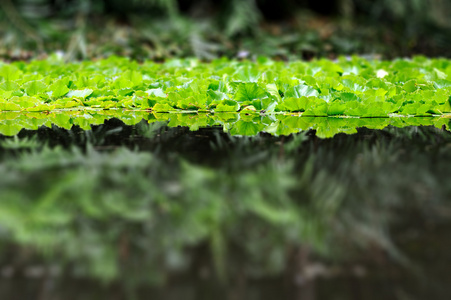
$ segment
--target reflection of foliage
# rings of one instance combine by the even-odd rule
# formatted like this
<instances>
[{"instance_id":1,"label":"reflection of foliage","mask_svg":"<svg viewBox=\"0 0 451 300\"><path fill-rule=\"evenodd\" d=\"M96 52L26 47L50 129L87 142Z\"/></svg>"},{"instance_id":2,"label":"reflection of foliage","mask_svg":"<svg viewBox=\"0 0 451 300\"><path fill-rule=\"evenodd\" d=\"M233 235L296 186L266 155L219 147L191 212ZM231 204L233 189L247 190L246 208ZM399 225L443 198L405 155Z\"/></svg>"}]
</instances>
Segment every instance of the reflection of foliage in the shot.
<instances>
[{"instance_id":1,"label":"reflection of foliage","mask_svg":"<svg viewBox=\"0 0 451 300\"><path fill-rule=\"evenodd\" d=\"M109 132L108 140L124 140L125 133L133 135L126 127L96 129L86 134L95 146L85 143L84 147L65 150L59 147L36 146L36 142L2 142L2 146L9 145L0 165L0 220L3 251L12 243L18 244L22 252L27 246L35 255L29 259L45 259L50 252L52 263L63 267L74 262L73 272L107 280L121 278L134 284L151 281L159 282L172 273L193 269L197 246L209 244L210 254L202 254L223 278L232 278L237 270L243 270L251 278L280 274L285 268L287 248L308 244L318 259L339 260L351 257L370 256L375 247L404 262L403 258L391 239L392 224L402 224L403 210L427 215L430 220L441 220L440 210L448 207L451 191L446 179L450 154L443 146L451 141L449 133L427 128L388 129L380 133L363 132L362 136L339 136L332 140L319 141L298 135L292 142L274 138L255 137L251 139L227 137L214 131L204 130L192 135L206 136L205 149L210 155L192 155L199 151L199 141L186 134L180 135L178 127L163 134L150 134L152 130L168 130L157 126L147 127L140 123L139 132L147 132L148 138L142 140L134 134L138 152L108 144L103 136ZM40 130L37 139L80 139L84 134L69 134L59 131ZM148 154L144 149L157 149Z\"/></svg>"},{"instance_id":2,"label":"reflection of foliage","mask_svg":"<svg viewBox=\"0 0 451 300\"><path fill-rule=\"evenodd\" d=\"M83 273L111 280L119 275L117 262L122 259L128 263L148 264L143 273L153 272L150 276L164 275L166 269L183 269L189 261L183 248L211 239L216 254L220 254L231 236L240 244L239 233L246 218L236 219L240 215L261 215L262 220L255 219L253 226L265 226L265 219L278 227L286 227L295 220L295 211L289 211L290 205L287 190L294 183L287 178L287 169L274 166L268 166L234 176L185 163L174 166L160 162L149 154L132 152L122 149L107 155L88 148L86 155L77 150L67 152L59 148L51 149L45 148L38 152L24 153L18 161L5 164L3 170L10 173L9 179L2 182L2 203L1 224L11 232L17 242L32 245L38 249L54 249L67 260L82 263L78 269L88 268ZM120 257L119 247L128 247L132 253L140 253L138 257ZM19 192L16 178L28 184L24 193ZM221 257L217 257L219 272L224 268ZM283 205L275 211L270 210L273 205ZM133 236L142 234L145 229L146 235L139 239ZM303 234L305 240L310 238Z\"/></svg>"},{"instance_id":3,"label":"reflection of foliage","mask_svg":"<svg viewBox=\"0 0 451 300\"><path fill-rule=\"evenodd\" d=\"M166 125L170 127L184 127L194 132L200 128L211 127L222 128L224 132L228 132L232 135L245 136L255 136L263 133L278 136L287 136L315 129L315 135L320 138L331 138L341 133L350 134L356 134L358 128L379 129L390 127L403 128L409 126L433 126L439 129L450 129L451 127L449 115L444 117L403 117L381 118L348 118L326 117L302 117L295 115L291 116L282 114L270 115L227 113L217 113L213 114L207 113L196 114L190 113L150 113L145 111L108 110L104 111L73 111L34 113L4 112L0 114L0 134L7 136L16 136L22 129L36 130L40 127L61 128L69 130L73 128L79 128L90 131L92 127L112 119L118 119L128 125L153 124L157 128ZM27 144L32 145L34 141L9 140L3 145L13 148L17 145ZM154 131L150 130L144 130L139 133L144 136L153 137Z\"/></svg>"}]
</instances>

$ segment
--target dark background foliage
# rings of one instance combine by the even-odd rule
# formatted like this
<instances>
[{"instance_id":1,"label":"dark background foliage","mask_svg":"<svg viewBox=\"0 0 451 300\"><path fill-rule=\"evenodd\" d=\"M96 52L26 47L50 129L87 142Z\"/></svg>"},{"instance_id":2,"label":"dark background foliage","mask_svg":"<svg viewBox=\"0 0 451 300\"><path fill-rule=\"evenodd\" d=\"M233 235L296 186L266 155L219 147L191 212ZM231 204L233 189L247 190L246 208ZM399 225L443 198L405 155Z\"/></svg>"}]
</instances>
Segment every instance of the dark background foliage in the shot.
<instances>
[{"instance_id":1,"label":"dark background foliage","mask_svg":"<svg viewBox=\"0 0 451 300\"><path fill-rule=\"evenodd\" d=\"M432 56L450 56L451 34L451 21L447 17L451 11L451 3L443 0L343 0L327 1L299 0L232 0L228 1L198 0L135 0L128 1L112 0L5 0L1 2L0 27L0 55L5 58L22 59L59 50L69 59L101 57L113 54L126 55L139 59L164 59L170 57L196 56L207 60L222 56L239 57L262 55L284 59L323 57L334 57L338 55L360 54L390 58L420 54Z\"/></svg>"}]
</instances>

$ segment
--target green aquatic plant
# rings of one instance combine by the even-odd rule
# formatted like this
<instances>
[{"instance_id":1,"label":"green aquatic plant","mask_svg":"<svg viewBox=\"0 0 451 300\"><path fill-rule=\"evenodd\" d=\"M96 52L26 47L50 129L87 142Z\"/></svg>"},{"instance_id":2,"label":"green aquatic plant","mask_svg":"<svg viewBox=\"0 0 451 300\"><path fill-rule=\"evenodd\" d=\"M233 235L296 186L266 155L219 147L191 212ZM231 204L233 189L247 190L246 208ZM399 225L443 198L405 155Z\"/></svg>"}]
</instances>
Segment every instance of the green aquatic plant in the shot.
<instances>
[{"instance_id":1,"label":"green aquatic plant","mask_svg":"<svg viewBox=\"0 0 451 300\"><path fill-rule=\"evenodd\" d=\"M410 116L424 116L445 115L451 113L451 80L451 61L446 59L429 59L422 57L389 61L367 60L359 57L341 58L335 62L323 59L310 62L295 61L288 63L272 61L261 57L256 62L221 59L206 64L194 59L171 60L161 64L149 61L141 64L127 59L114 57L104 60L66 64L54 57L47 60L28 63L20 62L0 65L0 111L46 111L111 109L145 110L155 112L237 112L249 114L265 113L270 114L296 112L306 116L344 116L367 117Z\"/></svg>"}]
</instances>

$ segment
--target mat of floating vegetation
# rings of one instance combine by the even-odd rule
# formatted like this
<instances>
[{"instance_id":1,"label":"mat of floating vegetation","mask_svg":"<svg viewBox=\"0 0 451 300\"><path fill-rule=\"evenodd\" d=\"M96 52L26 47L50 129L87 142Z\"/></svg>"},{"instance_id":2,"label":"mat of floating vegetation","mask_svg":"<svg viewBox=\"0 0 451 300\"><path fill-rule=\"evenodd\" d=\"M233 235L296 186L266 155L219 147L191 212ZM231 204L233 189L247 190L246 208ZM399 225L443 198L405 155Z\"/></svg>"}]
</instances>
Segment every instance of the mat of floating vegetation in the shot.
<instances>
[{"instance_id":1,"label":"mat of floating vegetation","mask_svg":"<svg viewBox=\"0 0 451 300\"><path fill-rule=\"evenodd\" d=\"M278 62L263 58L252 61L238 61L221 59L206 63L191 59L171 60L164 63L147 62L141 63L124 58L112 57L105 60L65 63L54 56L46 60L29 62L0 63L0 111L45 111L94 108L101 109L121 108L135 110L149 110L155 112L187 111L206 112L244 112L249 113L300 112L305 116L352 116L365 117L410 116L430 116L443 115L451 112L451 60L420 57L390 61L368 60L359 57L341 58L334 62L329 60Z\"/></svg>"}]
</instances>

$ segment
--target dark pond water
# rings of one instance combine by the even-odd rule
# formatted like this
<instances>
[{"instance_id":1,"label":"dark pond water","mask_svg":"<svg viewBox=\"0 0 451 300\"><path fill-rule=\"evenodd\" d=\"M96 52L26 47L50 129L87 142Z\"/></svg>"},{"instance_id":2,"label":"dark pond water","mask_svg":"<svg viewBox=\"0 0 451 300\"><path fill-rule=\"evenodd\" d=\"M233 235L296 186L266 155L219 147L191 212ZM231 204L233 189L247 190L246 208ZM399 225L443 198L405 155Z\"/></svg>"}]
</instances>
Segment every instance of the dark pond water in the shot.
<instances>
[{"instance_id":1,"label":"dark pond water","mask_svg":"<svg viewBox=\"0 0 451 300\"><path fill-rule=\"evenodd\" d=\"M295 116L232 115L228 116L154 115L143 112L124 112L122 116L73 112L67 115L19 114L2 114L0 120L0 299L308 299L448 299L451 292L451 238L451 186L448 179L451 166L451 133L447 131L450 119L442 118L339 119L335 118L302 118Z\"/></svg>"}]
</instances>

